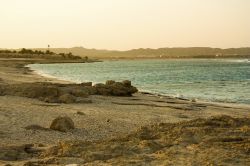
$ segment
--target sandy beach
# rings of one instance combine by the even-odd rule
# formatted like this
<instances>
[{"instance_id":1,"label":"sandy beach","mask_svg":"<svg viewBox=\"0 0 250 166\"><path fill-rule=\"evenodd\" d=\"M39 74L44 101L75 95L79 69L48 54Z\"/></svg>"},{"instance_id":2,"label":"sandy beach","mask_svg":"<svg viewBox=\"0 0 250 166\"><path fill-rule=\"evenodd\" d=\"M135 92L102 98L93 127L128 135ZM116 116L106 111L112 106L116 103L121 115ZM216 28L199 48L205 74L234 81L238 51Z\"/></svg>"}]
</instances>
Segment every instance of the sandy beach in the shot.
<instances>
[{"instance_id":1,"label":"sandy beach","mask_svg":"<svg viewBox=\"0 0 250 166\"><path fill-rule=\"evenodd\" d=\"M242 104L216 103L201 101L193 101L164 96L160 96L138 92L131 97L92 95L88 96L89 103L49 103L33 98L24 97L16 95L0 95L0 165L65 165L69 164L90 165L246 165L250 163L250 106ZM47 63L43 60L11 59L0 59L0 83L2 87L15 84L34 84L38 82L57 84L69 84L69 82L41 76L23 66L32 63ZM74 121L75 129L68 132L61 132L49 129L51 122L59 116L68 116Z\"/></svg>"}]
</instances>

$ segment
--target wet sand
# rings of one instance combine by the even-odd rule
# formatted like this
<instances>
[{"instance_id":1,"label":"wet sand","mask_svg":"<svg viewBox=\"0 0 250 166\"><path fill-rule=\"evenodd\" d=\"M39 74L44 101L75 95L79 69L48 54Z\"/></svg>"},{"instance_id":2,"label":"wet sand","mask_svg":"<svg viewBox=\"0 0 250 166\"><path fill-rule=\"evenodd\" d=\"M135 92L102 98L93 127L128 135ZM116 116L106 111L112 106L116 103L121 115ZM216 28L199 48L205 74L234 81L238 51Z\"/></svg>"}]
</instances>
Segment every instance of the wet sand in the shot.
<instances>
[{"instance_id":1,"label":"wet sand","mask_svg":"<svg viewBox=\"0 0 250 166\"><path fill-rule=\"evenodd\" d=\"M250 112L250 106L241 104L214 103L199 101L194 102L165 96L157 96L149 94L137 93L130 97L119 97L95 95L89 96L93 103L72 104L52 103L48 103L35 99L17 96L0 95L0 150L0 165L3 164L21 165L25 164L50 165L63 165L67 164L92 165L172 165L219 164L237 163L241 165L249 162L248 156L250 155L250 132L249 128ZM39 60L34 60L0 59L0 85L25 83L46 82L67 84L68 82L45 77L38 75L27 68L23 66L30 63L46 63L45 61ZM190 126L189 121L198 119L201 118L205 122L213 124L208 127L203 124L202 128L195 132L202 133L198 140L178 142L177 139L189 139L195 136L194 131L189 128L181 132L166 134L162 133L160 123L164 124L164 130L171 132L174 129L164 123L170 123L174 126L181 129ZM59 116L68 116L74 121L76 129L65 133L48 129L52 120ZM222 144L218 144L229 148L216 149L216 145L210 142L208 147L205 148L204 141L210 138L216 138L216 131L218 136L224 134L226 138L241 138L237 140L224 141L229 144L223 144L223 139L218 141ZM213 121L210 117L221 117L221 115L227 115L225 119L221 118L218 121L226 124L223 126L214 125ZM142 132L158 135L158 137L150 137L146 139L137 136ZM39 125L49 130L31 129L25 128L31 125ZM91 146L91 150L81 149L74 149L77 144L77 147ZM52 154L47 152L52 147L57 148L56 152ZM168 150L167 147L174 144L180 145ZM68 148L68 153L64 151L59 153L62 148ZM215 130L213 137L207 130ZM106 147L111 147L112 151L107 151ZM195 128L201 127L195 122ZM32 149L34 152L27 152L27 149ZM190 149L194 153L185 153ZM134 151L132 147L141 148ZM177 160L178 156L181 157L181 162ZM197 157L197 154L200 154L196 160L191 158ZM68 140L72 143L63 143ZM209 153L218 150L218 153ZM75 155L76 150L80 155ZM117 146L117 152L113 146ZM163 139L165 141L156 142ZM166 143L168 138L170 143ZM184 156L179 156L181 152ZM230 136L228 131L232 132ZM180 134L184 132L184 136ZM217 157L216 161L213 157Z\"/></svg>"}]
</instances>

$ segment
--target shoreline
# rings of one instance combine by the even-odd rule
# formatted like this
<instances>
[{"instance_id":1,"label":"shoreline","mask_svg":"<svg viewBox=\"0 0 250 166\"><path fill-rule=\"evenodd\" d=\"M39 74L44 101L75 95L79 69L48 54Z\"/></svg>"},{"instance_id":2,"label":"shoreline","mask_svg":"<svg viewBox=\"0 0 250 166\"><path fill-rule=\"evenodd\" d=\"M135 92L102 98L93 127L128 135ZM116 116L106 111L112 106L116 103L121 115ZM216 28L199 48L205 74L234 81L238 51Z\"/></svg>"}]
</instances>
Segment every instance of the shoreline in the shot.
<instances>
[{"instance_id":1,"label":"shoreline","mask_svg":"<svg viewBox=\"0 0 250 166\"><path fill-rule=\"evenodd\" d=\"M198 98L192 98L186 97L180 94L178 97L175 95L170 95L161 93L157 93L151 92L150 91L141 89L141 90L138 91L138 93L143 94L145 94L157 97L166 97L178 99L182 100L193 101L197 101L205 103L223 104L224 105L226 104L231 105L246 106L250 106L250 104L245 103L233 102L219 101L206 99ZM46 78L50 78L55 79L59 81L67 82L75 84L79 84L83 82L81 82L72 81L65 79L56 77L49 74L43 73L42 72L38 70L33 69L28 65L32 65L33 64L28 64L24 66L27 67L36 74L42 76ZM92 82L93 84L97 84L100 82L86 81L84 82ZM217 60L222 60L227 59L229 58L226 58L222 59L214 59ZM179 59L170 59L173 60L181 60ZM233 59L237 61L240 59ZM182 59L185 60L189 60L188 58L186 59ZM204 58L205 61L208 58ZM46 63L49 64L54 64L52 63ZM64 64L62 63L57 63L60 64ZM39 64L38 62L37 64ZM105 83L104 81L103 83Z\"/></svg>"}]
</instances>

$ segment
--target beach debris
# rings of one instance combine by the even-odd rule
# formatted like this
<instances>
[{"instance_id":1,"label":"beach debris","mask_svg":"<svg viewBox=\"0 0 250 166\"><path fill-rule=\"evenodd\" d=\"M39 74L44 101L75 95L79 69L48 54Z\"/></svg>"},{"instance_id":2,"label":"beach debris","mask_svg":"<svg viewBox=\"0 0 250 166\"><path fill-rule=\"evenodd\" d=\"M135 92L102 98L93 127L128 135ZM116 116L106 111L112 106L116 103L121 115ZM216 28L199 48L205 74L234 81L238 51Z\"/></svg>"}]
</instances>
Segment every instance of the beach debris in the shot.
<instances>
[{"instance_id":1,"label":"beach debris","mask_svg":"<svg viewBox=\"0 0 250 166\"><path fill-rule=\"evenodd\" d=\"M73 120L69 117L65 116L63 117L58 117L52 121L51 126L50 124L50 129L59 131L63 132L67 132L75 128Z\"/></svg>"}]
</instances>

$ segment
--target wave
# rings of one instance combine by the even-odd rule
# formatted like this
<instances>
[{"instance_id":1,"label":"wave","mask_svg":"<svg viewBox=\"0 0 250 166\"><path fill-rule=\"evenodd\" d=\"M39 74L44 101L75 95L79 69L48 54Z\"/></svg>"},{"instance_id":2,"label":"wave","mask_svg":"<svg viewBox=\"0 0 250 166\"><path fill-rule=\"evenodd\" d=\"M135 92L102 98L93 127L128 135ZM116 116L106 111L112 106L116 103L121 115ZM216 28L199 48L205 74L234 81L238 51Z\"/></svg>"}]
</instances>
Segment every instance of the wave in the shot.
<instances>
[{"instance_id":1,"label":"wave","mask_svg":"<svg viewBox=\"0 0 250 166\"><path fill-rule=\"evenodd\" d=\"M250 59L235 59L233 60L227 60L227 62L231 62L240 63L250 63Z\"/></svg>"}]
</instances>

